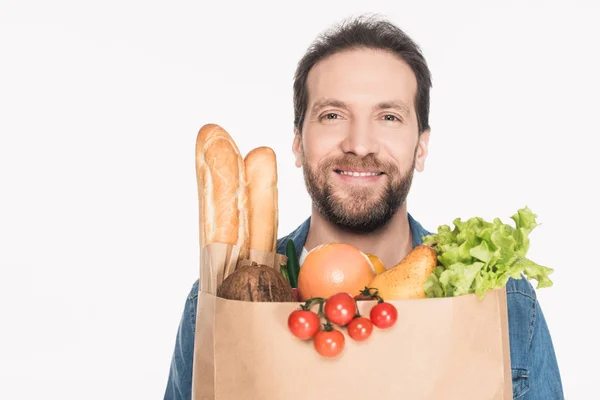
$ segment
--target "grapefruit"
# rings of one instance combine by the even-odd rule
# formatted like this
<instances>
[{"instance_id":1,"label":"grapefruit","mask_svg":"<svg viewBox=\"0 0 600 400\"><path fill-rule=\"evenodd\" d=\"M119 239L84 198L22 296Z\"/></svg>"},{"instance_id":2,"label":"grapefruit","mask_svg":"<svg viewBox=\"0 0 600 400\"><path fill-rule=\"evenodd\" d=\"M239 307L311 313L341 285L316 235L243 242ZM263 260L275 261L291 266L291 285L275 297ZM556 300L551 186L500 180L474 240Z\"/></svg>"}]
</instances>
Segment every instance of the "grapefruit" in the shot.
<instances>
[{"instance_id":1,"label":"grapefruit","mask_svg":"<svg viewBox=\"0 0 600 400\"><path fill-rule=\"evenodd\" d=\"M317 297L327 298L339 292L346 292L353 296L359 295L360 291L370 284L376 275L375 270L368 256L352 245L341 243L327 243L311 250L306 257L300 269L298 277L298 290L301 301L305 301L310 298Z\"/></svg>"}]
</instances>

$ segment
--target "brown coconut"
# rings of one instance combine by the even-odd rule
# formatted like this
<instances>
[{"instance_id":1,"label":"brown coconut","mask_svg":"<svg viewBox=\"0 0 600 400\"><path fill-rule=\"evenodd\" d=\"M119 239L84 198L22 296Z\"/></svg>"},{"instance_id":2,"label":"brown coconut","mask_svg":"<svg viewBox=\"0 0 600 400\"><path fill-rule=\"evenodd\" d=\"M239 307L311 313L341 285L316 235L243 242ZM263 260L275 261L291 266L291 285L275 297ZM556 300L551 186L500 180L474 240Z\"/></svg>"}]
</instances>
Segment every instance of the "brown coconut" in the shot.
<instances>
[{"instance_id":1,"label":"brown coconut","mask_svg":"<svg viewBox=\"0 0 600 400\"><path fill-rule=\"evenodd\" d=\"M217 296L225 299L258 302L295 302L297 299L289 283L281 273L275 269L265 265L259 265L255 263L238 266L235 271L224 280L217 290Z\"/></svg>"}]
</instances>

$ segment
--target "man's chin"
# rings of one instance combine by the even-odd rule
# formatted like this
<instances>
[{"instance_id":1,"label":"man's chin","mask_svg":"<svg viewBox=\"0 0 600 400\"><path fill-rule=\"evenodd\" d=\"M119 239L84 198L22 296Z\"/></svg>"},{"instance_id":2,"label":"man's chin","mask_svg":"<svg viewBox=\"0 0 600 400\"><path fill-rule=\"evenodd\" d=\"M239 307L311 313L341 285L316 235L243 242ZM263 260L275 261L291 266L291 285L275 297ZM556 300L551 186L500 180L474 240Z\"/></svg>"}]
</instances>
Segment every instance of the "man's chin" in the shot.
<instances>
[{"instance_id":1,"label":"man's chin","mask_svg":"<svg viewBox=\"0 0 600 400\"><path fill-rule=\"evenodd\" d=\"M378 209L376 204L367 204L369 205L364 204L359 207L347 207L341 210L339 214L347 216L350 218L360 220L367 219L371 218L374 209Z\"/></svg>"},{"instance_id":2,"label":"man's chin","mask_svg":"<svg viewBox=\"0 0 600 400\"><path fill-rule=\"evenodd\" d=\"M362 225L369 223L375 216L374 210L377 210L379 206L377 203L369 204L363 203L360 207L352 206L342 208L340 207L336 207L335 213L340 220L351 221L356 221L357 224Z\"/></svg>"},{"instance_id":3,"label":"man's chin","mask_svg":"<svg viewBox=\"0 0 600 400\"><path fill-rule=\"evenodd\" d=\"M348 214L342 215L338 214L333 218L329 218L331 222L339 228L352 233L370 233L376 231L388 222L384 221L380 218L378 218L370 213L367 214Z\"/></svg>"}]
</instances>

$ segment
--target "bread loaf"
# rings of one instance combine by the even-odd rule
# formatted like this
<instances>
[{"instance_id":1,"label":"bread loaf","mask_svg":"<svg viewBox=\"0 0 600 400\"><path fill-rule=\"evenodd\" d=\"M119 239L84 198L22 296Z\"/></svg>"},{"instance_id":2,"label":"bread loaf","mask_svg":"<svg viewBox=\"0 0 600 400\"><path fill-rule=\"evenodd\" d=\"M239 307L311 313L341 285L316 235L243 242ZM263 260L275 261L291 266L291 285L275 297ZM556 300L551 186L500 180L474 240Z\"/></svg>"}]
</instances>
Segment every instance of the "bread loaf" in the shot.
<instances>
[{"instance_id":1,"label":"bread loaf","mask_svg":"<svg viewBox=\"0 0 600 400\"><path fill-rule=\"evenodd\" d=\"M275 152L271 148L263 146L252 150L244 157L247 182L248 207L249 211L248 219L249 225L249 249L256 250L275 252L276 248L278 229L278 214L277 165Z\"/></svg>"},{"instance_id":2,"label":"bread loaf","mask_svg":"<svg viewBox=\"0 0 600 400\"><path fill-rule=\"evenodd\" d=\"M221 127L215 124L209 124L202 126L197 136L196 147L196 170L199 202L200 234L200 243L201 249L211 243L223 243L240 246L240 258L245 258L248 253L249 230L248 221L248 208L244 160L236 144L229 134Z\"/></svg>"}]
</instances>

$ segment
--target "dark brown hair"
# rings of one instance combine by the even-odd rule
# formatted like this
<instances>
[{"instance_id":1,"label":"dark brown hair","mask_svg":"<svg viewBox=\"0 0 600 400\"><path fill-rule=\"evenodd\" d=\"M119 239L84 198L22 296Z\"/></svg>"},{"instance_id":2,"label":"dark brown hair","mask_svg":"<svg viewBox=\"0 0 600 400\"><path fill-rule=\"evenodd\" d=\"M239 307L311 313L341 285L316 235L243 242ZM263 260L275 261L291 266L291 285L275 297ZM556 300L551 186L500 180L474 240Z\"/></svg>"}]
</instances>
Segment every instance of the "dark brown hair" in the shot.
<instances>
[{"instance_id":1,"label":"dark brown hair","mask_svg":"<svg viewBox=\"0 0 600 400\"><path fill-rule=\"evenodd\" d=\"M294 125L301 134L308 104L308 98L307 79L309 72L318 61L341 51L359 48L379 49L392 52L409 65L416 77L417 83L417 92L414 100L418 122L419 134L429 129L429 118L431 75L424 57L419 47L409 36L396 26L388 21L374 16L362 16L347 20L319 35L299 62L295 74L293 87L294 115Z\"/></svg>"}]
</instances>

